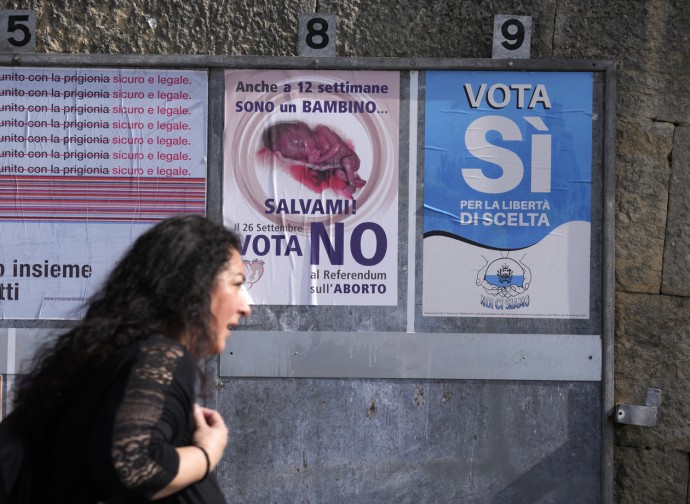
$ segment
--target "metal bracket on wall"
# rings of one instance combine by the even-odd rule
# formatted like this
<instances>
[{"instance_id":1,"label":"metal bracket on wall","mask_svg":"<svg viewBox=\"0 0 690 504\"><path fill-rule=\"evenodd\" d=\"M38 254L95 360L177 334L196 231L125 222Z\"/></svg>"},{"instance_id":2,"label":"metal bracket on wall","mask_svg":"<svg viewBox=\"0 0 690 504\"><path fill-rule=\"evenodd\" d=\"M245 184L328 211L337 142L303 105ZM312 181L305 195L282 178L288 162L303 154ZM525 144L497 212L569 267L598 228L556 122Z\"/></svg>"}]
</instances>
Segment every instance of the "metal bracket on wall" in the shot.
<instances>
[{"instance_id":1,"label":"metal bracket on wall","mask_svg":"<svg viewBox=\"0 0 690 504\"><path fill-rule=\"evenodd\" d=\"M656 425L658 420L658 415L661 399L661 390L649 388L647 392L646 402L645 406L625 404L616 404L615 413L615 422L617 423L641 426L648 427L652 427Z\"/></svg>"}]
</instances>

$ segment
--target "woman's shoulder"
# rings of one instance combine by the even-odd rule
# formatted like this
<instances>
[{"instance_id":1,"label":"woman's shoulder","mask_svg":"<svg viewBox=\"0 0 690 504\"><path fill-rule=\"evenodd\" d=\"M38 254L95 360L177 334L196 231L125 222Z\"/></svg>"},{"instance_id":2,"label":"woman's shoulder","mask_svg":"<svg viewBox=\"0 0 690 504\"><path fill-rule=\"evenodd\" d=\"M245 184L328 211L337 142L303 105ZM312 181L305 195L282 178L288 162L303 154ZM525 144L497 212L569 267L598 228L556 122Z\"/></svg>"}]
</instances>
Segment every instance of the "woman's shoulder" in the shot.
<instances>
[{"instance_id":1,"label":"woman's shoulder","mask_svg":"<svg viewBox=\"0 0 690 504\"><path fill-rule=\"evenodd\" d=\"M160 334L156 334L138 340L120 349L113 357L116 359L136 359L141 356L173 361L178 361L184 359L192 359L190 352L181 343Z\"/></svg>"},{"instance_id":2,"label":"woman's shoulder","mask_svg":"<svg viewBox=\"0 0 690 504\"><path fill-rule=\"evenodd\" d=\"M180 343L163 335L157 334L139 341L136 345L138 352L144 352L166 358L178 360L187 357L191 358L189 351Z\"/></svg>"},{"instance_id":3,"label":"woman's shoulder","mask_svg":"<svg viewBox=\"0 0 690 504\"><path fill-rule=\"evenodd\" d=\"M177 371L186 374L193 374L195 367L194 361L188 350L181 344L171 339L161 335L155 335L140 341L129 347L126 352L134 362L134 368L145 374L152 373L159 375L159 379L168 382Z\"/></svg>"}]
</instances>

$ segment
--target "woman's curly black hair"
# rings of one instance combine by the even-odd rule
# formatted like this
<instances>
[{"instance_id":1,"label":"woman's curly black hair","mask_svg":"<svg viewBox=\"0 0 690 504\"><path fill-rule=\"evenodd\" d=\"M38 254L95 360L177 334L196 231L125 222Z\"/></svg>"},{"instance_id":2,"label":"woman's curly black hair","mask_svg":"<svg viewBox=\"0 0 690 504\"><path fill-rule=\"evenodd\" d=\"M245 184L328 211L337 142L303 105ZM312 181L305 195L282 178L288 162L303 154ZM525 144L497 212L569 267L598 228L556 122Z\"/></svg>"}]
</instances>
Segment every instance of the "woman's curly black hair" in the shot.
<instances>
[{"instance_id":1,"label":"woman's curly black hair","mask_svg":"<svg viewBox=\"0 0 690 504\"><path fill-rule=\"evenodd\" d=\"M136 342L160 334L184 344L196 359L208 354L215 344L210 329L210 295L216 276L227 264L233 253L239 253L240 245L238 236L226 228L198 215L186 215L163 220L138 238L112 271L103 285L91 300L84 317L74 328L60 335L37 354L30 372L20 383L14 398L15 408L20 408L33 417L50 409L84 372L104 362L120 350Z\"/></svg>"}]
</instances>

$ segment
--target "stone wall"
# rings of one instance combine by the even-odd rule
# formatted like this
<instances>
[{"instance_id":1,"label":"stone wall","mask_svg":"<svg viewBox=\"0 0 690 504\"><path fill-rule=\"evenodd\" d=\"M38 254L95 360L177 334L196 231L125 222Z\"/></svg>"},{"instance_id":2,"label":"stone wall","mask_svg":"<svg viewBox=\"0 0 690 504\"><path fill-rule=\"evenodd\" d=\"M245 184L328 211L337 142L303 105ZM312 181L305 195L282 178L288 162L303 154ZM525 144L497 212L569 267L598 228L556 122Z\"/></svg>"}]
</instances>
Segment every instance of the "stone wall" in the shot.
<instances>
[{"instance_id":1,"label":"stone wall","mask_svg":"<svg viewBox=\"0 0 690 504\"><path fill-rule=\"evenodd\" d=\"M686 503L688 499L688 468L690 464L690 409L684 403L690 396L690 285L688 271L690 255L690 68L690 3L685 0L575 0L571 1L541 0L510 1L414 0L229 1L199 0L31 0L0 2L1 8L29 8L37 11L38 53L207 54L295 56L297 19L300 12L332 12L338 15L338 56L349 57L365 56L490 58L493 15L503 13L530 15L533 19L532 57L536 59L607 59L617 64L616 233L616 282L615 393L616 401L643 404L648 386L663 390L659 425L655 428L615 426L615 503Z\"/></svg>"}]
</instances>

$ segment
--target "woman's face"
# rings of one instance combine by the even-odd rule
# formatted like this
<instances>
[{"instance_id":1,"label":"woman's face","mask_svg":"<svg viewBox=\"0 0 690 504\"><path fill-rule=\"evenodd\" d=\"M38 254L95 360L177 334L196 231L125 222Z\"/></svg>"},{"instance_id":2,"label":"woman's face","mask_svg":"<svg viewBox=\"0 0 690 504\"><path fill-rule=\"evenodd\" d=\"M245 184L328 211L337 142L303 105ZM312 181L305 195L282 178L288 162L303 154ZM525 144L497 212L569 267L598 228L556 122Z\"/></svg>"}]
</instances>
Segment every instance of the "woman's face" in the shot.
<instances>
[{"instance_id":1,"label":"woman's face","mask_svg":"<svg viewBox=\"0 0 690 504\"><path fill-rule=\"evenodd\" d=\"M215 347L212 353L220 353L224 350L227 338L229 338L231 329L239 324L240 319L249 315L251 311L247 297L242 290L245 279L243 263L240 254L236 251L232 251L230 259L224 269L219 272L215 280L214 286L211 292L210 305L212 317L211 328L215 343Z\"/></svg>"}]
</instances>

